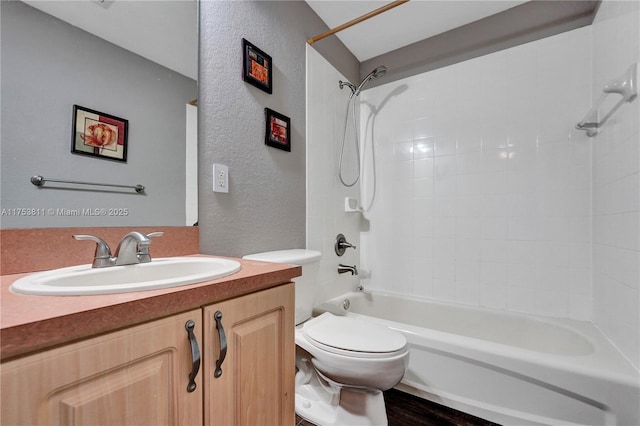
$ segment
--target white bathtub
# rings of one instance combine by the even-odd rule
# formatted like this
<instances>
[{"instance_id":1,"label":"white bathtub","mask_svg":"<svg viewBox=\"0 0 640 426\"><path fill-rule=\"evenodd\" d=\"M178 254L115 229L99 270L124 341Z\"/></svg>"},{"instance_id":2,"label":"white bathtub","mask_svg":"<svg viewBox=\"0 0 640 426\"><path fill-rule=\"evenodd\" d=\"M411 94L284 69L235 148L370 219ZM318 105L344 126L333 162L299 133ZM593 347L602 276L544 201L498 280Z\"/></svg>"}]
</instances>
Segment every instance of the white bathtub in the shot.
<instances>
[{"instance_id":1,"label":"white bathtub","mask_svg":"<svg viewBox=\"0 0 640 426\"><path fill-rule=\"evenodd\" d=\"M328 311L342 315L365 316L372 321L386 325L403 333L411 346L409 367L399 389L450 407L505 425L640 425L640 378L637 372L591 323L536 317L414 299L374 292L347 293L318 307L316 311ZM345 311L343 303L347 298L351 306Z\"/></svg>"}]
</instances>

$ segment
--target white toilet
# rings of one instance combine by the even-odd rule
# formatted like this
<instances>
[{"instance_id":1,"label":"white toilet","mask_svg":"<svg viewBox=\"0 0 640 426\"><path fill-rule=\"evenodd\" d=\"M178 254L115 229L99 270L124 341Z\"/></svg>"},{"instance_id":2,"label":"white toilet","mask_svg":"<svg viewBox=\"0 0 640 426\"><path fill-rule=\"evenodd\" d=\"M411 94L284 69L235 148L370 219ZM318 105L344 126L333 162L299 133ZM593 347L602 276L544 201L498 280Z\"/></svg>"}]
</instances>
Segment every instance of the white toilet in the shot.
<instances>
[{"instance_id":1,"label":"white toilet","mask_svg":"<svg viewBox=\"0 0 640 426\"><path fill-rule=\"evenodd\" d=\"M319 426L387 425L387 418L382 391L389 389L400 382L408 365L409 351L406 340L402 334L383 326L354 318L324 313L312 319L314 296L317 290L317 276L321 253L313 250L293 249L246 255L245 259L291 264L302 266L302 276L295 279L296 363L295 408L298 415Z\"/></svg>"}]
</instances>

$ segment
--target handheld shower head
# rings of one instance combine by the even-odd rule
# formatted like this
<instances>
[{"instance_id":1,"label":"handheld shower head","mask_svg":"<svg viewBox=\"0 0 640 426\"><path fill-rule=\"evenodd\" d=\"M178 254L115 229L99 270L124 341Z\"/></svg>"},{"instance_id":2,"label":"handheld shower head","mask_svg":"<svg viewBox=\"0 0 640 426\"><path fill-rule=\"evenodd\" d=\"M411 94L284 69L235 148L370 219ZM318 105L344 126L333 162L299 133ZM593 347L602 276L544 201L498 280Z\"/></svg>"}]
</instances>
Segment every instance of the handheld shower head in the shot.
<instances>
[{"instance_id":1,"label":"handheld shower head","mask_svg":"<svg viewBox=\"0 0 640 426\"><path fill-rule=\"evenodd\" d=\"M344 128L339 161L338 168L338 176L341 183L347 187L352 187L357 183L360 178L360 156L358 136L358 130L355 117L356 113L356 103L353 98L358 96L363 88L370 80L384 76L387 72L387 68L384 66L379 66L367 75L364 78L357 87L353 84L349 82L339 81L339 86L342 90L346 85L351 91L348 104L345 117ZM345 147L345 143L347 131L347 124L349 120L349 109L350 105L352 112L352 121L355 135L354 142L356 154L356 167L357 175L354 180L350 183L345 182L343 175L343 158Z\"/></svg>"},{"instance_id":2,"label":"handheld shower head","mask_svg":"<svg viewBox=\"0 0 640 426\"><path fill-rule=\"evenodd\" d=\"M384 76L387 72L387 70L386 66L378 66L373 72L372 70L373 78L378 78Z\"/></svg>"},{"instance_id":3,"label":"handheld shower head","mask_svg":"<svg viewBox=\"0 0 640 426\"><path fill-rule=\"evenodd\" d=\"M363 88L370 80L384 76L387 72L387 68L384 66L379 66L367 75L360 83L357 87L353 84L349 82L345 82L340 79L339 84L340 89L343 89L345 85L350 88L351 92L350 98L354 96L358 96Z\"/></svg>"},{"instance_id":4,"label":"handheld shower head","mask_svg":"<svg viewBox=\"0 0 640 426\"><path fill-rule=\"evenodd\" d=\"M383 76L387 73L387 68L384 66L379 66L367 75L361 82L357 88L354 93L357 96L363 88L370 80L382 77Z\"/></svg>"}]
</instances>

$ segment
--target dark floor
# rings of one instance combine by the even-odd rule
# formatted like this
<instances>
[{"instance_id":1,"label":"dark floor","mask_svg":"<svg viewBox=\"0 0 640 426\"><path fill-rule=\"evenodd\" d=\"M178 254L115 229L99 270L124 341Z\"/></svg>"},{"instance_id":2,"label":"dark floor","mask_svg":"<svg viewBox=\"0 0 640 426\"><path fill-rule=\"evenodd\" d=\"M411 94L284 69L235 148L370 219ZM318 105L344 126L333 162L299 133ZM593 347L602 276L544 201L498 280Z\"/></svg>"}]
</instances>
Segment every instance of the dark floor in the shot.
<instances>
[{"instance_id":1,"label":"dark floor","mask_svg":"<svg viewBox=\"0 0 640 426\"><path fill-rule=\"evenodd\" d=\"M393 389L384 392L388 421L389 426L497 426L496 424L459 411L431 402L397 390ZM311 423L304 420L296 415L296 426L316 426Z\"/></svg>"}]
</instances>

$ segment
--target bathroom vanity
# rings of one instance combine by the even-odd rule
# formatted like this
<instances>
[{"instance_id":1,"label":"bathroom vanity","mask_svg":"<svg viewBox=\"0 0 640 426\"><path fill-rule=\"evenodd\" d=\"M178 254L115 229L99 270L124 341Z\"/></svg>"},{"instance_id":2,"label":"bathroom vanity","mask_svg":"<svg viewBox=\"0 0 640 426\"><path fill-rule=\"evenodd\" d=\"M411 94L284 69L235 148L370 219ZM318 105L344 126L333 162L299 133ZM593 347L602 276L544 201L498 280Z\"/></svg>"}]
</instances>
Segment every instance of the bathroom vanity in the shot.
<instances>
[{"instance_id":1,"label":"bathroom vanity","mask_svg":"<svg viewBox=\"0 0 640 426\"><path fill-rule=\"evenodd\" d=\"M212 281L167 289L96 296L29 296L14 294L8 290L11 283L27 274L2 275L1 384L2 409L0 423L18 425L92 424L115 425L187 425L294 424L294 288L291 279L300 275L300 267L239 259L242 269L232 275Z\"/></svg>"}]
</instances>

